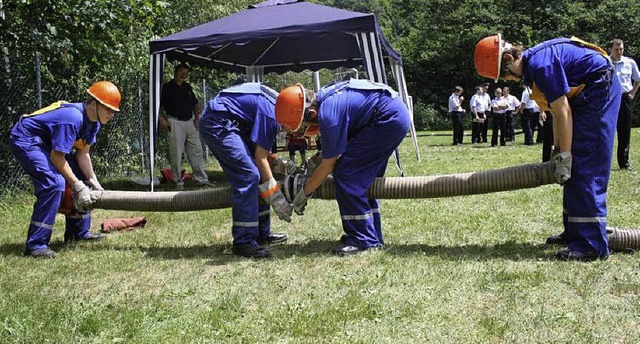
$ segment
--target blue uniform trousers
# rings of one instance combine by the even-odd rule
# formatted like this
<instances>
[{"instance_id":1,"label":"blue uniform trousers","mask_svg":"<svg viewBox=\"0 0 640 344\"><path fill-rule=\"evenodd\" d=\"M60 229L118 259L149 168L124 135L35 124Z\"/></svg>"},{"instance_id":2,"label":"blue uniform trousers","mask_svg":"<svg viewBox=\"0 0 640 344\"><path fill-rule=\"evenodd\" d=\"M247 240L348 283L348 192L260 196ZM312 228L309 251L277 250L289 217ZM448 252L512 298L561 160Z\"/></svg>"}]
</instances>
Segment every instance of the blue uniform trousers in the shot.
<instances>
[{"instance_id":1,"label":"blue uniform trousers","mask_svg":"<svg viewBox=\"0 0 640 344\"><path fill-rule=\"evenodd\" d=\"M40 138L12 138L11 147L12 152L22 167L31 178L34 188L34 193L37 198L34 205L26 243L26 251L28 252L48 247L51 237L55 222L55 218L60 206L65 187L65 179L51 163L50 159L51 149L44 144ZM91 211L84 213L73 212L66 216L66 227L65 236L86 237L89 233L91 222ZM82 176L76 163L74 155L67 155L69 163L77 176Z\"/></svg>"},{"instance_id":2,"label":"blue uniform trousers","mask_svg":"<svg viewBox=\"0 0 640 344\"><path fill-rule=\"evenodd\" d=\"M251 245L258 246L257 241L270 235L270 209L268 205L259 201L259 194L260 174L254 162L254 146L249 142L233 120L223 118L229 114L217 112L215 116L202 116L200 123L200 129L201 137L219 162L232 189L232 232L234 245Z\"/></svg>"},{"instance_id":3,"label":"blue uniform trousers","mask_svg":"<svg viewBox=\"0 0 640 344\"><path fill-rule=\"evenodd\" d=\"M586 87L583 92L570 101L572 110L573 124L572 158L573 162L571 177L564 186L563 199L564 214L563 219L565 231L563 235L570 243L567 248L581 252L594 252L599 255L605 256L609 255L608 243L606 235L606 193L610 175L614 138L617 121L617 115L620 99L620 86L618 81L604 76Z\"/></svg>"},{"instance_id":4,"label":"blue uniform trousers","mask_svg":"<svg viewBox=\"0 0 640 344\"><path fill-rule=\"evenodd\" d=\"M405 137L410 125L410 118L407 108L400 98L396 97L380 104L378 110L371 122L362 128L350 138L346 150L338 160L333 172L335 182L336 196L342 220L343 229L346 235L346 244L357 246L363 248L377 247L384 244L379 209L377 199L368 199L367 190L376 177L382 177L385 172L389 157Z\"/></svg>"}]
</instances>

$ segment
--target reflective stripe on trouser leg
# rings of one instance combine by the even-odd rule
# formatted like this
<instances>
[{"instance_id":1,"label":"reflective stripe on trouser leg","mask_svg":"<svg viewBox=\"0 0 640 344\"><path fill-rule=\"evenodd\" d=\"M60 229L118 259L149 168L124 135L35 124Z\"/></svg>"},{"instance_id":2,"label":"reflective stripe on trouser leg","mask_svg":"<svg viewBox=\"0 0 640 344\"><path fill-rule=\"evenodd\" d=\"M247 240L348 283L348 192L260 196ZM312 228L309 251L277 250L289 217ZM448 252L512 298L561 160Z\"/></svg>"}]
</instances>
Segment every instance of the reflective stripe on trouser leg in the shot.
<instances>
[{"instance_id":1,"label":"reflective stripe on trouser leg","mask_svg":"<svg viewBox=\"0 0 640 344\"><path fill-rule=\"evenodd\" d=\"M620 91L620 86L617 80L608 82L601 79L586 89L571 102L573 115L572 168L572 176L564 187L563 195L565 235L570 242L569 249L584 252L594 251L599 255L609 255L608 243L606 235L606 193L610 175L613 146L618 108L620 99L617 95Z\"/></svg>"},{"instance_id":2,"label":"reflective stripe on trouser leg","mask_svg":"<svg viewBox=\"0 0 640 344\"><path fill-rule=\"evenodd\" d=\"M233 220L232 231L235 246L248 244L257 245L259 220L258 215L258 187L260 179L259 172L253 161L253 155L249 153L249 149L243 140L238 130L229 124L225 126L208 124L202 128L201 135L221 166L232 188L232 216Z\"/></svg>"},{"instance_id":3,"label":"reflective stripe on trouser leg","mask_svg":"<svg viewBox=\"0 0 640 344\"><path fill-rule=\"evenodd\" d=\"M65 233L64 235L65 239L71 237L77 239L86 237L90 234L91 220L91 210L84 212L77 212L75 210L65 216ZM84 182L86 178L84 176L77 162L75 153L66 154L66 159L74 174L78 179Z\"/></svg>"},{"instance_id":4,"label":"reflective stripe on trouser leg","mask_svg":"<svg viewBox=\"0 0 640 344\"><path fill-rule=\"evenodd\" d=\"M259 234L259 238L265 238L271 234L270 225L270 205L259 202L258 206L259 214L259 226L258 230Z\"/></svg>"},{"instance_id":5,"label":"reflective stripe on trouser leg","mask_svg":"<svg viewBox=\"0 0 640 344\"><path fill-rule=\"evenodd\" d=\"M34 205L33 212L26 242L26 251L32 251L48 247L51 237L55 222L55 218L62 199L63 192L50 189L43 190L36 195L37 199Z\"/></svg>"},{"instance_id":6,"label":"reflective stripe on trouser leg","mask_svg":"<svg viewBox=\"0 0 640 344\"><path fill-rule=\"evenodd\" d=\"M377 237L380 243L380 244L384 244L383 231L382 233L381 222L381 215L379 209L378 201L375 199L369 199L368 201L372 211L372 216L374 229Z\"/></svg>"},{"instance_id":7,"label":"reflective stripe on trouser leg","mask_svg":"<svg viewBox=\"0 0 640 344\"><path fill-rule=\"evenodd\" d=\"M398 146L406 135L410 124L408 110L398 97L383 104L375 121L364 127L350 139L345 151L339 159L333 172L336 191L336 197L339 207L344 231L347 235L346 243L365 248L374 247L382 245L381 227L376 228L372 207L376 203L371 203L366 195L366 191L375 178L383 174L391 154Z\"/></svg>"},{"instance_id":8,"label":"reflective stripe on trouser leg","mask_svg":"<svg viewBox=\"0 0 640 344\"><path fill-rule=\"evenodd\" d=\"M26 251L32 251L48 247L55 222L55 218L60 206L65 186L65 182L64 178L51 163L50 158L51 150L44 146L40 141L33 138L26 138L25 140L17 139L11 142L11 148L12 152L22 167L31 178L34 188L34 193L37 199L34 205L26 243Z\"/></svg>"},{"instance_id":9,"label":"reflective stripe on trouser leg","mask_svg":"<svg viewBox=\"0 0 640 344\"><path fill-rule=\"evenodd\" d=\"M90 233L91 223L91 212L90 210L86 212L80 212L74 211L65 216L65 237L72 237L78 239L87 237Z\"/></svg>"},{"instance_id":10,"label":"reflective stripe on trouser leg","mask_svg":"<svg viewBox=\"0 0 640 344\"><path fill-rule=\"evenodd\" d=\"M374 228L376 232L378 238L381 244L384 244L383 234L381 224L381 214L379 208L379 203L377 199L369 199L369 204L371 208L372 212ZM383 164L375 177L383 177L386 170L387 164Z\"/></svg>"}]
</instances>

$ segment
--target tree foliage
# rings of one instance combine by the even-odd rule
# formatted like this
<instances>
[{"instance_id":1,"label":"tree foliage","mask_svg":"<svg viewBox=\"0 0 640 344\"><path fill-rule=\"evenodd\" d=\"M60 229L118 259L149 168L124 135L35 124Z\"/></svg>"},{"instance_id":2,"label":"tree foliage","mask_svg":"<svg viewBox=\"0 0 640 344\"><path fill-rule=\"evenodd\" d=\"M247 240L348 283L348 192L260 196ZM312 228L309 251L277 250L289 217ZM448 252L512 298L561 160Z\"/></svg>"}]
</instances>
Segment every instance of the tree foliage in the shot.
<instances>
[{"instance_id":1,"label":"tree foliage","mask_svg":"<svg viewBox=\"0 0 640 344\"><path fill-rule=\"evenodd\" d=\"M316 3L362 12L375 13L387 39L403 56L409 91L416 101L435 108L443 107L452 87L459 84L469 91L482 80L476 75L473 64L473 50L476 42L483 36L499 32L509 40L522 42L526 47L553 37L575 35L604 47L611 38L618 37L626 40L627 55L640 56L640 3L636 0L527 0L519 2L497 0L310 0ZM35 52L39 53L42 60L44 82L62 85L70 95L80 95L84 88L93 81L102 78L113 80L126 89L138 79L147 79L149 41L244 9L255 1L194 0L190 1L127 0L3 0L1 7L5 17L0 22L0 66L5 69L19 69L31 74ZM191 74L197 78L207 78L214 87L222 87L234 78L226 73L195 69Z\"/></svg>"}]
</instances>

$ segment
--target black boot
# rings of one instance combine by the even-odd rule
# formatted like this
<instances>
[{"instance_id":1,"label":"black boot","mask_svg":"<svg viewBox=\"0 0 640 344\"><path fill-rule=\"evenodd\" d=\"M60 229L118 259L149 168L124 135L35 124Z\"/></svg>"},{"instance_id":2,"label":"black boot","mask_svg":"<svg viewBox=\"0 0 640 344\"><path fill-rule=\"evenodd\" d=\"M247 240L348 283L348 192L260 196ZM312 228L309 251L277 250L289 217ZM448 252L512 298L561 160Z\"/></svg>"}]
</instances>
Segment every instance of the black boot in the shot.
<instances>
[{"instance_id":1,"label":"black boot","mask_svg":"<svg viewBox=\"0 0 640 344\"><path fill-rule=\"evenodd\" d=\"M272 233L268 235L269 236L259 238L257 242L261 245L270 244L285 243L288 239L288 238L287 234L283 233Z\"/></svg>"},{"instance_id":2,"label":"black boot","mask_svg":"<svg viewBox=\"0 0 640 344\"><path fill-rule=\"evenodd\" d=\"M53 259L55 256L55 252L49 248L42 248L44 249L40 249L32 251L25 251L25 256L33 257L34 258L49 259Z\"/></svg>"},{"instance_id":3,"label":"black boot","mask_svg":"<svg viewBox=\"0 0 640 344\"><path fill-rule=\"evenodd\" d=\"M83 237L77 237L73 235L69 235L65 233L64 238L64 243L66 244L75 242L90 241L98 241L103 239L106 238L106 235L101 233L89 233L87 236Z\"/></svg>"},{"instance_id":4,"label":"black boot","mask_svg":"<svg viewBox=\"0 0 640 344\"><path fill-rule=\"evenodd\" d=\"M233 245L232 250L233 254L248 258L253 258L257 259L268 258L270 255L269 251L265 248L261 246L254 246L250 244L243 245Z\"/></svg>"}]
</instances>

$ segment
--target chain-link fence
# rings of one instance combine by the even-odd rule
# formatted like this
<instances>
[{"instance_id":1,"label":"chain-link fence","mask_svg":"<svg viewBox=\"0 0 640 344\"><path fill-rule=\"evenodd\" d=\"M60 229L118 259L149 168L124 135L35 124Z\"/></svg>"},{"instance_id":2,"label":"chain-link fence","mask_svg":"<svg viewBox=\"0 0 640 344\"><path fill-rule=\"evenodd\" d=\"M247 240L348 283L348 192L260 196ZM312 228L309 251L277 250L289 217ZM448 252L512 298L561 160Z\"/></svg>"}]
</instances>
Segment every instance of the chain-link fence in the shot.
<instances>
[{"instance_id":1,"label":"chain-link fence","mask_svg":"<svg viewBox=\"0 0 640 344\"><path fill-rule=\"evenodd\" d=\"M74 82L55 82L47 71L49 66L40 63L37 52L31 56L13 60L4 56L0 63L0 144L0 194L16 188L31 187L29 177L25 174L11 153L9 142L10 131L22 114L29 113L59 100L74 102L82 102L88 98L85 90L89 85L69 85ZM148 180L149 168L148 74L130 75L117 74L111 79L118 87L122 94L121 110L107 125L103 126L98 136L97 144L91 148L91 154L96 174L102 179L125 179L131 177ZM191 83L202 106L218 92L231 84L236 76L224 74L206 75L212 72L208 70L193 74ZM311 73L297 73L267 76L266 84L277 90L303 80L309 80L307 87L311 87ZM156 157L155 166L160 169L169 167L169 146L167 133L160 132L156 141ZM324 84L331 82L336 76L330 71L325 71L325 75L320 74ZM216 161L204 145L205 164L208 165ZM284 137L278 137L279 145L284 145ZM208 83L206 77L213 77L214 82Z\"/></svg>"},{"instance_id":2,"label":"chain-link fence","mask_svg":"<svg viewBox=\"0 0 640 344\"><path fill-rule=\"evenodd\" d=\"M32 64L28 64L23 60L19 62L5 58L0 65L0 145L0 193L19 187L30 185L29 177L24 173L11 153L9 142L10 131L22 114L30 113L55 101L62 100L81 102L87 99L86 92L72 91L53 82L41 77L41 68L37 54L34 54ZM120 112L106 125L102 127L98 137L98 144L92 147L91 153L96 173L103 178L141 174L148 170L148 130L148 119L147 106L148 98L146 76L132 75L118 75L117 84L123 96ZM25 65L33 67L25 69Z\"/></svg>"},{"instance_id":3,"label":"chain-link fence","mask_svg":"<svg viewBox=\"0 0 640 344\"><path fill-rule=\"evenodd\" d=\"M149 170L148 75L125 75L119 74L112 80L118 87L122 95L121 110L109 123L101 128L96 144L90 150L96 174L102 179L121 179L141 176L148 180ZM73 91L41 76L47 66L41 65L35 53L30 62L11 60L7 58L0 62L0 138L0 194L16 188L30 187L30 180L10 152L9 137L11 130L22 114L30 113L60 99L72 102L81 102L89 98L83 90L90 85L85 85L78 91ZM162 131L157 137L155 166L160 169L169 167L169 147L168 136ZM191 81L202 108L205 102L219 91L221 87L213 87L203 79ZM204 145L205 154L204 158L207 165L215 160Z\"/></svg>"}]
</instances>

